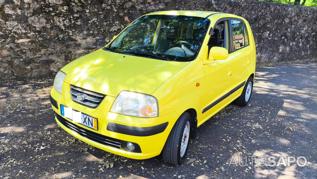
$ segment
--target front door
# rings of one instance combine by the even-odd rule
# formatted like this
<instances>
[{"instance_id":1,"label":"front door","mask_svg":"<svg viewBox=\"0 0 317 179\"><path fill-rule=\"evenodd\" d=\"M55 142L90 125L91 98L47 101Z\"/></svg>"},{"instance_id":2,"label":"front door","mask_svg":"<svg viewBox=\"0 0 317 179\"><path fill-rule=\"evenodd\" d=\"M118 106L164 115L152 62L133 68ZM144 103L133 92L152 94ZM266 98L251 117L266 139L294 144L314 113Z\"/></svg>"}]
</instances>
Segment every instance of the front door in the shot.
<instances>
[{"instance_id":1,"label":"front door","mask_svg":"<svg viewBox=\"0 0 317 179\"><path fill-rule=\"evenodd\" d=\"M230 83L230 61L226 59L222 60L214 61L208 64L203 65L203 71L204 75L202 80L203 84L202 83L203 92L201 97L202 111L201 109L202 116L201 121L198 121L198 126L204 122L217 112L222 108L225 101L225 94L229 91L228 86ZM226 19L217 23L214 27L208 45L209 49L216 46L220 47L229 48L229 34L228 23Z\"/></svg>"}]
</instances>

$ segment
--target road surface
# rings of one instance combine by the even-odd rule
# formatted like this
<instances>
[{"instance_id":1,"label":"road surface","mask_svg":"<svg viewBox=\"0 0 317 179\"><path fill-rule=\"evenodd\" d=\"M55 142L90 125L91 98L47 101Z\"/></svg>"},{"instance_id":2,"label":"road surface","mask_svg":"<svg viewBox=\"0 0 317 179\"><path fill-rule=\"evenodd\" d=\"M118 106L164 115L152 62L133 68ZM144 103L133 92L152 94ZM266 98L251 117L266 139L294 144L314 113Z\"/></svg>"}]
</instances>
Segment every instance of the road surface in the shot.
<instances>
[{"instance_id":1,"label":"road surface","mask_svg":"<svg viewBox=\"0 0 317 179\"><path fill-rule=\"evenodd\" d=\"M0 178L10 178L14 177L25 178L107 178L136 178L140 177L153 178L217 178L282 177L317 178L317 64L307 64L303 65L288 65L273 67L264 67L257 70L255 89L250 105L243 108L230 105L198 129L197 139L191 141L188 155L184 164L177 167L169 166L162 163L160 157L143 161L136 161L113 155L91 147L75 139L56 126L48 98L52 80L31 81L27 83L19 81L0 83Z\"/></svg>"}]
</instances>

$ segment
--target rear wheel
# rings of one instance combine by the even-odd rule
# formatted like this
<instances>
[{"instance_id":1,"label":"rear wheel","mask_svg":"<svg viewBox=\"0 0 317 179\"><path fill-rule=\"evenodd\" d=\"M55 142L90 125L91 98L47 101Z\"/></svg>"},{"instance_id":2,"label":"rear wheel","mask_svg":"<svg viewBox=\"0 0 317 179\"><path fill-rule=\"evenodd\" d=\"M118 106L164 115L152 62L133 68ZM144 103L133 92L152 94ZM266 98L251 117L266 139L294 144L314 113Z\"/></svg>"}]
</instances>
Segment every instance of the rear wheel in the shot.
<instances>
[{"instance_id":1,"label":"rear wheel","mask_svg":"<svg viewBox=\"0 0 317 179\"><path fill-rule=\"evenodd\" d=\"M190 119L191 115L187 113L184 113L179 119L176 123L171 132L168 138L163 151L162 156L164 162L174 165L181 164L181 163L184 159L187 153L190 136L191 130L191 124Z\"/></svg>"},{"instance_id":2,"label":"rear wheel","mask_svg":"<svg viewBox=\"0 0 317 179\"><path fill-rule=\"evenodd\" d=\"M234 101L234 105L235 104L239 106L246 106L249 102L251 98L253 89L253 79L254 78L250 77L245 84L242 94Z\"/></svg>"}]
</instances>

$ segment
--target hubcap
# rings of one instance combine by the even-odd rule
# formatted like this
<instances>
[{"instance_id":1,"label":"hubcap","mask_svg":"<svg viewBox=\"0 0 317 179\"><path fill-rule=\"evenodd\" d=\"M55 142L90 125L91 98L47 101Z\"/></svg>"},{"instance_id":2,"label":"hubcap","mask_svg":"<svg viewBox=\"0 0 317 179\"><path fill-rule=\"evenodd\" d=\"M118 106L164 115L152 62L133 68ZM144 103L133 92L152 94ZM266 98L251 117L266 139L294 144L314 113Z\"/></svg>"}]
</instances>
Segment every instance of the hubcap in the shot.
<instances>
[{"instance_id":1,"label":"hubcap","mask_svg":"<svg viewBox=\"0 0 317 179\"><path fill-rule=\"evenodd\" d=\"M185 127L183 131L183 133L181 141L180 151L180 155L182 158L185 154L188 146L190 131L190 123L191 122L187 121Z\"/></svg>"},{"instance_id":2,"label":"hubcap","mask_svg":"<svg viewBox=\"0 0 317 179\"><path fill-rule=\"evenodd\" d=\"M249 81L246 88L245 96L245 100L247 103L250 99L252 92L252 81Z\"/></svg>"}]
</instances>

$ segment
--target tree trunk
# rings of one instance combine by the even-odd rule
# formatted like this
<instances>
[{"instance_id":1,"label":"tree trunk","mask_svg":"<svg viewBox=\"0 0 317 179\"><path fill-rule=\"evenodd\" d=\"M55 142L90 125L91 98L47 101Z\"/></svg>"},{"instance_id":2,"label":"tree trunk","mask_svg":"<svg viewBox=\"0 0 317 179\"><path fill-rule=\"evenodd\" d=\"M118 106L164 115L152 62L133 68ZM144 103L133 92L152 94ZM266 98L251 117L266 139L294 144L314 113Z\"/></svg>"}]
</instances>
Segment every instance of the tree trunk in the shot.
<instances>
[{"instance_id":1,"label":"tree trunk","mask_svg":"<svg viewBox=\"0 0 317 179\"><path fill-rule=\"evenodd\" d=\"M300 1L302 0L295 0L294 3L294 5L300 5Z\"/></svg>"}]
</instances>

